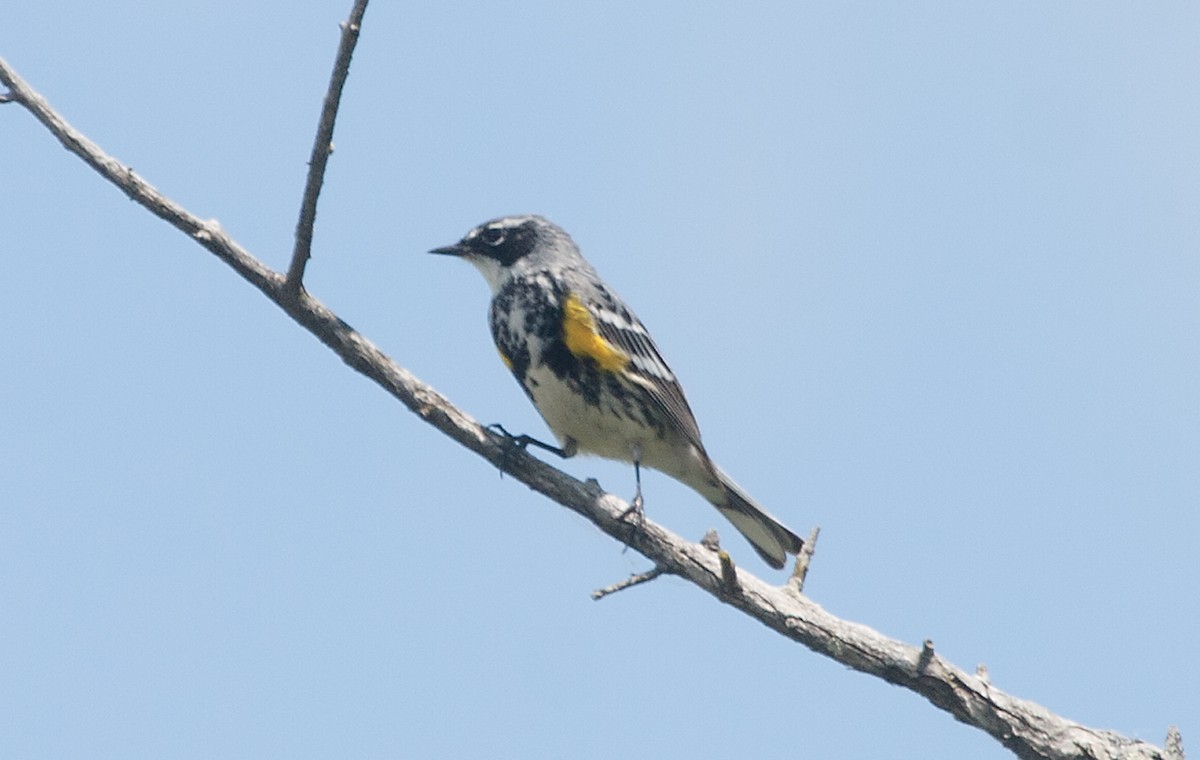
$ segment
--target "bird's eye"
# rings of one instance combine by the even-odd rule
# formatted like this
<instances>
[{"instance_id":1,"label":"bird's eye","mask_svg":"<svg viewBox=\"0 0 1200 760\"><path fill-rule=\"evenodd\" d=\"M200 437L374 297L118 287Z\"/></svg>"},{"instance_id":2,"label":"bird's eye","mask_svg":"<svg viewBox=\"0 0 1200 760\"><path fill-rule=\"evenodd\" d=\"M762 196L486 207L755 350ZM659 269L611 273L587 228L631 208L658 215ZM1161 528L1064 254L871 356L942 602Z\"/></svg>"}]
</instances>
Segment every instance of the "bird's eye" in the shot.
<instances>
[{"instance_id":1,"label":"bird's eye","mask_svg":"<svg viewBox=\"0 0 1200 760\"><path fill-rule=\"evenodd\" d=\"M493 246L497 246L503 243L507 232L502 228L498 227L485 227L480 234L480 238L486 243Z\"/></svg>"}]
</instances>

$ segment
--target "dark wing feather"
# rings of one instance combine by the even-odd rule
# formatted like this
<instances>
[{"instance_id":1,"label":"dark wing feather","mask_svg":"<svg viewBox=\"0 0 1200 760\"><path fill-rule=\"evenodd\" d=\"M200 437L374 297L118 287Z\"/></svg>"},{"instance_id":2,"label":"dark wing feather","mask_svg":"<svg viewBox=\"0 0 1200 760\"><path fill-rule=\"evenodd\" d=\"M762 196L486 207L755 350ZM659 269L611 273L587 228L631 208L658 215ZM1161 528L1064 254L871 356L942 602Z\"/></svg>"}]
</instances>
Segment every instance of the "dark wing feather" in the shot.
<instances>
[{"instance_id":1,"label":"dark wing feather","mask_svg":"<svg viewBox=\"0 0 1200 760\"><path fill-rule=\"evenodd\" d=\"M586 304L592 313L599 333L604 339L631 357L626 372L647 381L643 386L661 410L665 412L673 427L679 430L687 440L703 452L699 428L678 382L645 328L637 317L622 304L613 299L606 302L603 309L599 309L592 303Z\"/></svg>"}]
</instances>

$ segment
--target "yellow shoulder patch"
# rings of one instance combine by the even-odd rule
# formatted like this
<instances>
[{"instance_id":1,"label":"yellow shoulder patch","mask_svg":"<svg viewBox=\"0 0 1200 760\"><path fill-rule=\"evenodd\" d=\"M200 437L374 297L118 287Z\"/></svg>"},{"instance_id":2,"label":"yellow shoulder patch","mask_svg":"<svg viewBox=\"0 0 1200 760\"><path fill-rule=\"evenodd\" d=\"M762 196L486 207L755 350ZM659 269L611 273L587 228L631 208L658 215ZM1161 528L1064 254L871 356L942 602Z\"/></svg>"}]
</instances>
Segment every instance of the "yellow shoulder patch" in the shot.
<instances>
[{"instance_id":1,"label":"yellow shoulder patch","mask_svg":"<svg viewBox=\"0 0 1200 760\"><path fill-rule=\"evenodd\" d=\"M629 357L599 334L594 319L577 294L571 293L566 299L563 305L563 331L567 348L575 357L593 359L601 370L613 372L623 369L629 363Z\"/></svg>"},{"instance_id":2,"label":"yellow shoulder patch","mask_svg":"<svg viewBox=\"0 0 1200 760\"><path fill-rule=\"evenodd\" d=\"M501 348L497 346L497 351L502 362L507 369L511 372L513 369L513 363L510 357L505 354Z\"/></svg>"}]
</instances>

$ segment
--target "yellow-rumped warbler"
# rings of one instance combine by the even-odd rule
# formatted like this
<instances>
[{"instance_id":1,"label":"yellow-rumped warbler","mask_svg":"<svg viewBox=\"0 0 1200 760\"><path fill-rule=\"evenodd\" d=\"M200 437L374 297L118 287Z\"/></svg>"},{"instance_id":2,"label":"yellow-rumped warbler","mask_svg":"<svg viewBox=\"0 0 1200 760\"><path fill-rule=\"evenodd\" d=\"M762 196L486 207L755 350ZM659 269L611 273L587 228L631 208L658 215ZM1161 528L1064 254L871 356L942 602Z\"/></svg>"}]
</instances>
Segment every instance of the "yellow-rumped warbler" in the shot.
<instances>
[{"instance_id":1,"label":"yellow-rumped warbler","mask_svg":"<svg viewBox=\"0 0 1200 760\"><path fill-rule=\"evenodd\" d=\"M491 333L505 365L511 370L559 442L560 449L520 435L520 444L533 443L566 458L580 452L633 463L638 485L633 508L641 507L640 465L665 472L704 496L740 531L769 565L781 569L788 554L797 554L804 542L759 506L715 465L705 451L696 421L678 383L642 323L587 262L566 232L541 216L500 217L472 229L458 243L430 251L464 258L479 269L493 291L490 313Z\"/></svg>"}]
</instances>

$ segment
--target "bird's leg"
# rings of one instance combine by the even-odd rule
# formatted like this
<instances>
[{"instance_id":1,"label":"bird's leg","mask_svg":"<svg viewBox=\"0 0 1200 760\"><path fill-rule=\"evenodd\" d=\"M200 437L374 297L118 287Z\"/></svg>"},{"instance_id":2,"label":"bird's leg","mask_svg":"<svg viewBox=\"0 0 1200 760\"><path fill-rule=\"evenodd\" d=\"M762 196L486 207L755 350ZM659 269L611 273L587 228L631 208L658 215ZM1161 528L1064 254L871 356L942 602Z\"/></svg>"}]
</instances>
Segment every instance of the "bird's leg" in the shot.
<instances>
[{"instance_id":1,"label":"bird's leg","mask_svg":"<svg viewBox=\"0 0 1200 760\"><path fill-rule=\"evenodd\" d=\"M634 462L635 472L635 495L631 503L631 509L639 513L643 513L644 500L642 494L640 474L640 451L639 456Z\"/></svg>"},{"instance_id":2,"label":"bird's leg","mask_svg":"<svg viewBox=\"0 0 1200 760\"><path fill-rule=\"evenodd\" d=\"M509 445L500 463L501 477L507 468L511 452L517 450L525 450L531 445L556 455L564 459L569 459L577 453L577 445L574 439L568 438L561 448L541 441L526 434L516 435L511 434L499 423L487 425L487 429L492 430L503 436Z\"/></svg>"},{"instance_id":3,"label":"bird's leg","mask_svg":"<svg viewBox=\"0 0 1200 760\"><path fill-rule=\"evenodd\" d=\"M518 449L524 450L531 445L556 455L564 459L569 459L577 453L577 445L574 439L568 438L564 446L558 447L544 442L526 434L516 435L510 434L499 422L487 426L487 429L492 430L505 437L511 445Z\"/></svg>"},{"instance_id":4,"label":"bird's leg","mask_svg":"<svg viewBox=\"0 0 1200 760\"><path fill-rule=\"evenodd\" d=\"M636 489L635 494L628 507L619 517L623 520L631 514L636 514L639 526L644 518L644 501L641 488L640 472L642 451L640 445L634 444L631 449L635 471L635 479Z\"/></svg>"}]
</instances>

